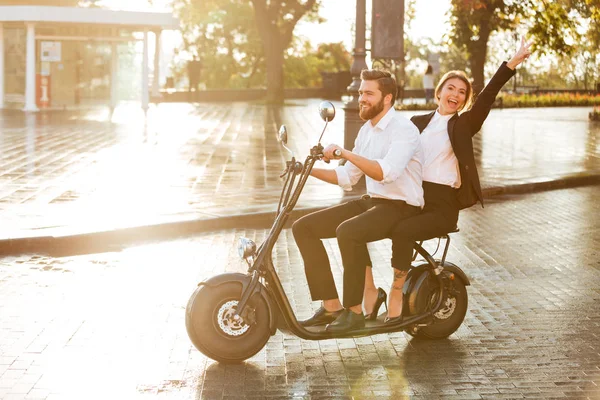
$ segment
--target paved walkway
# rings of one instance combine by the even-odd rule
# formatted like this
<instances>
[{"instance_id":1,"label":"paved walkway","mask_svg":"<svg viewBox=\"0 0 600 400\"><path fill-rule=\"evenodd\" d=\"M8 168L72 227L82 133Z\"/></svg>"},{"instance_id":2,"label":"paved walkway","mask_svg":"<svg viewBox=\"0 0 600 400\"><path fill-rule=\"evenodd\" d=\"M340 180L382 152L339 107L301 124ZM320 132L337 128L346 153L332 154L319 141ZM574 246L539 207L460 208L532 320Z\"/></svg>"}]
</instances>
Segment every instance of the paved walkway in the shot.
<instances>
[{"instance_id":1,"label":"paved walkway","mask_svg":"<svg viewBox=\"0 0 600 400\"><path fill-rule=\"evenodd\" d=\"M189 105L185 104L164 104L152 109L146 121L138 105L122 105L111 118L106 110L28 114L6 110L0 113L0 239L76 234L167 222L201 219L275 211L281 183L278 177L287 155L276 141L275 133L281 123L286 123L290 134L290 146L301 159L317 140L323 126L317 112L318 100L297 100L278 108L246 103ZM529 185L600 176L600 123L590 123L587 118L590 107L578 108L519 109L493 110L475 142L483 187L487 194L497 193L511 185ZM344 195L338 187L311 179L299 202L299 208L327 206L341 201ZM325 134L323 143L343 142L344 113L338 101L337 115ZM414 112L402 112L409 118Z\"/></svg>"},{"instance_id":2,"label":"paved walkway","mask_svg":"<svg viewBox=\"0 0 600 400\"><path fill-rule=\"evenodd\" d=\"M172 241L139 245L120 252L56 258L33 255L0 258L0 399L187 399L462 399L600 399L600 218L599 187L593 186L524 195L499 196L489 201L485 209L473 208L461 213L461 232L454 235L448 259L464 269L472 281L469 291L469 309L462 327L446 341L418 341L403 333L361 338L311 342L278 333L268 341L266 348L246 363L223 367L205 357L191 345L184 326L185 306L198 281L224 271L246 271L234 245L239 234L262 240L266 230L225 230ZM319 304L310 302L299 253L289 229L284 231L273 253L283 283L299 317L306 318ZM391 281L389 240L370 244L376 282L387 290ZM335 241L326 241L337 283L341 284L341 267Z\"/></svg>"}]
</instances>

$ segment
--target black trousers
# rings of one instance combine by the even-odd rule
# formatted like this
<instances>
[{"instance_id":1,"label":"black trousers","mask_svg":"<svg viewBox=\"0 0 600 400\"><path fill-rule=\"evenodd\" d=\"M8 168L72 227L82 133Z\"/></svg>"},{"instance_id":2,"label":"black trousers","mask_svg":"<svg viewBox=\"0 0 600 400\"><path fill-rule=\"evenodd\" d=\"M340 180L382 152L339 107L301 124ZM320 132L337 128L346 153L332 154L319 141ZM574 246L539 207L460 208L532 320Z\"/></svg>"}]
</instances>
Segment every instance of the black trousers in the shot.
<instances>
[{"instance_id":1,"label":"black trousers","mask_svg":"<svg viewBox=\"0 0 600 400\"><path fill-rule=\"evenodd\" d=\"M422 212L418 215L400 221L394 228L391 234L392 242L392 258L391 263L394 268L401 270L408 270L411 265L414 243L418 241L431 239L447 233L455 228L458 220L458 216L460 208L456 198L456 190L449 186L427 182L423 182L425 206Z\"/></svg>"},{"instance_id":2,"label":"black trousers","mask_svg":"<svg viewBox=\"0 0 600 400\"><path fill-rule=\"evenodd\" d=\"M295 222L292 227L293 234L302 256L308 283L313 300L326 300L339 298L335 285L328 257L321 239L337 237L344 269L343 287L344 291L343 306L349 307L361 304L364 290L366 266L372 266L366 243L389 237L392 228L402 219L417 215L421 209L407 204L403 201L372 198L363 195L363 198L306 215Z\"/></svg>"}]
</instances>

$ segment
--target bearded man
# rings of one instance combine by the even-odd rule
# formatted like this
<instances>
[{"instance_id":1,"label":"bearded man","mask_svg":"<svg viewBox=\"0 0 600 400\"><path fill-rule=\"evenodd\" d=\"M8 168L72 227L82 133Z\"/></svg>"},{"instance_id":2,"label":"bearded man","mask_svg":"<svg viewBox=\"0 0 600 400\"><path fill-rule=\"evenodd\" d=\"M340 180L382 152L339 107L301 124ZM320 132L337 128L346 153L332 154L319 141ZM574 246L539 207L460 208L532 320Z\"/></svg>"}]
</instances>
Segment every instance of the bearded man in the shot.
<instances>
[{"instance_id":1,"label":"bearded man","mask_svg":"<svg viewBox=\"0 0 600 400\"><path fill-rule=\"evenodd\" d=\"M366 121L359 131L352 152L334 144L327 146L323 151L325 161L340 158L347 160L345 164L334 169L324 169L314 168L311 173L313 177L349 190L365 174L367 194L358 199L304 216L293 224L292 231L303 258L307 280L313 301L322 300L322 306L310 319L300 322L304 327L326 325L326 331L342 333L365 327L362 303L366 268L372 265L366 243L386 238L399 220L418 214L424 205L422 182L422 168L424 156L418 130L412 122L396 113L394 107L397 90L395 79L389 72L380 70L362 70L359 92L360 118ZM344 268L343 287L343 304L339 299L327 254L321 239L337 238ZM377 309L367 310L368 318L376 317Z\"/></svg>"}]
</instances>

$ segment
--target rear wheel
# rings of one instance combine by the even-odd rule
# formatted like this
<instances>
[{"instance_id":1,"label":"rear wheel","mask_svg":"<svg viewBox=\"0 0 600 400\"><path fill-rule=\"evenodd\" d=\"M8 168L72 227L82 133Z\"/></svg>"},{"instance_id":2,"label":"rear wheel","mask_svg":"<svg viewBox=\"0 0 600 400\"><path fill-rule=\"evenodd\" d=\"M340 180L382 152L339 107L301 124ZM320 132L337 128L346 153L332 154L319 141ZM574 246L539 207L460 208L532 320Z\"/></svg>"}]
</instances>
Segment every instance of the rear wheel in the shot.
<instances>
[{"instance_id":1,"label":"rear wheel","mask_svg":"<svg viewBox=\"0 0 600 400\"><path fill-rule=\"evenodd\" d=\"M442 339L451 335L459 328L463 321L468 308L468 297L466 287L464 283L458 276L452 280L446 281L446 291L447 295L439 311L434 314L432 323L419 329L415 332L410 330L406 331L411 335L418 338L435 339ZM438 294L435 292L431 296L430 303L433 307L437 302Z\"/></svg>"},{"instance_id":2,"label":"rear wheel","mask_svg":"<svg viewBox=\"0 0 600 400\"><path fill-rule=\"evenodd\" d=\"M236 308L240 298L242 286L241 282L228 282L215 287L199 286L189 299L186 311L186 326L189 337L196 348L208 357L223 363L235 363L243 361L253 356L263 348L270 336L270 322L269 309L263 297L257 295L252 297L245 308L241 317L235 318Z\"/></svg>"}]
</instances>

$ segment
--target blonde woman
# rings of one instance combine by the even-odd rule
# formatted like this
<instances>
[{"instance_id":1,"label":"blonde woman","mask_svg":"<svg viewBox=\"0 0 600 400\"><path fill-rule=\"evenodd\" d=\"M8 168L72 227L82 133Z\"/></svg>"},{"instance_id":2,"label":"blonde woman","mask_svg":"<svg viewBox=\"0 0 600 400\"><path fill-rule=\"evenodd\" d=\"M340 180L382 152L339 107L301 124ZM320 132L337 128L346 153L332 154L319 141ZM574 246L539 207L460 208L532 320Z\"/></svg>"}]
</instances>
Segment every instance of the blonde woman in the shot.
<instances>
[{"instance_id":1,"label":"blonde woman","mask_svg":"<svg viewBox=\"0 0 600 400\"><path fill-rule=\"evenodd\" d=\"M393 242L391 263L394 270L394 279L389 298L388 312L386 322L398 322L402 317L402 289L409 269L411 265L413 246L416 241L425 240L445 234L455 228L458 220L459 210L474 205L479 201L483 205L482 193L474 156L472 137L479 132L501 88L515 73L515 68L530 56L531 43L527 43L522 39L520 48L510 61L503 63L472 105L472 85L463 71L450 71L442 77L435 90L435 95L438 105L437 110L429 114L414 116L411 120L419 129L425 157L423 172L423 184L425 204L423 211L419 215L402 220L394 228L391 236ZM366 313L377 313L386 293L381 289L376 289L371 268L367 268L364 295L364 308Z\"/></svg>"}]
</instances>

